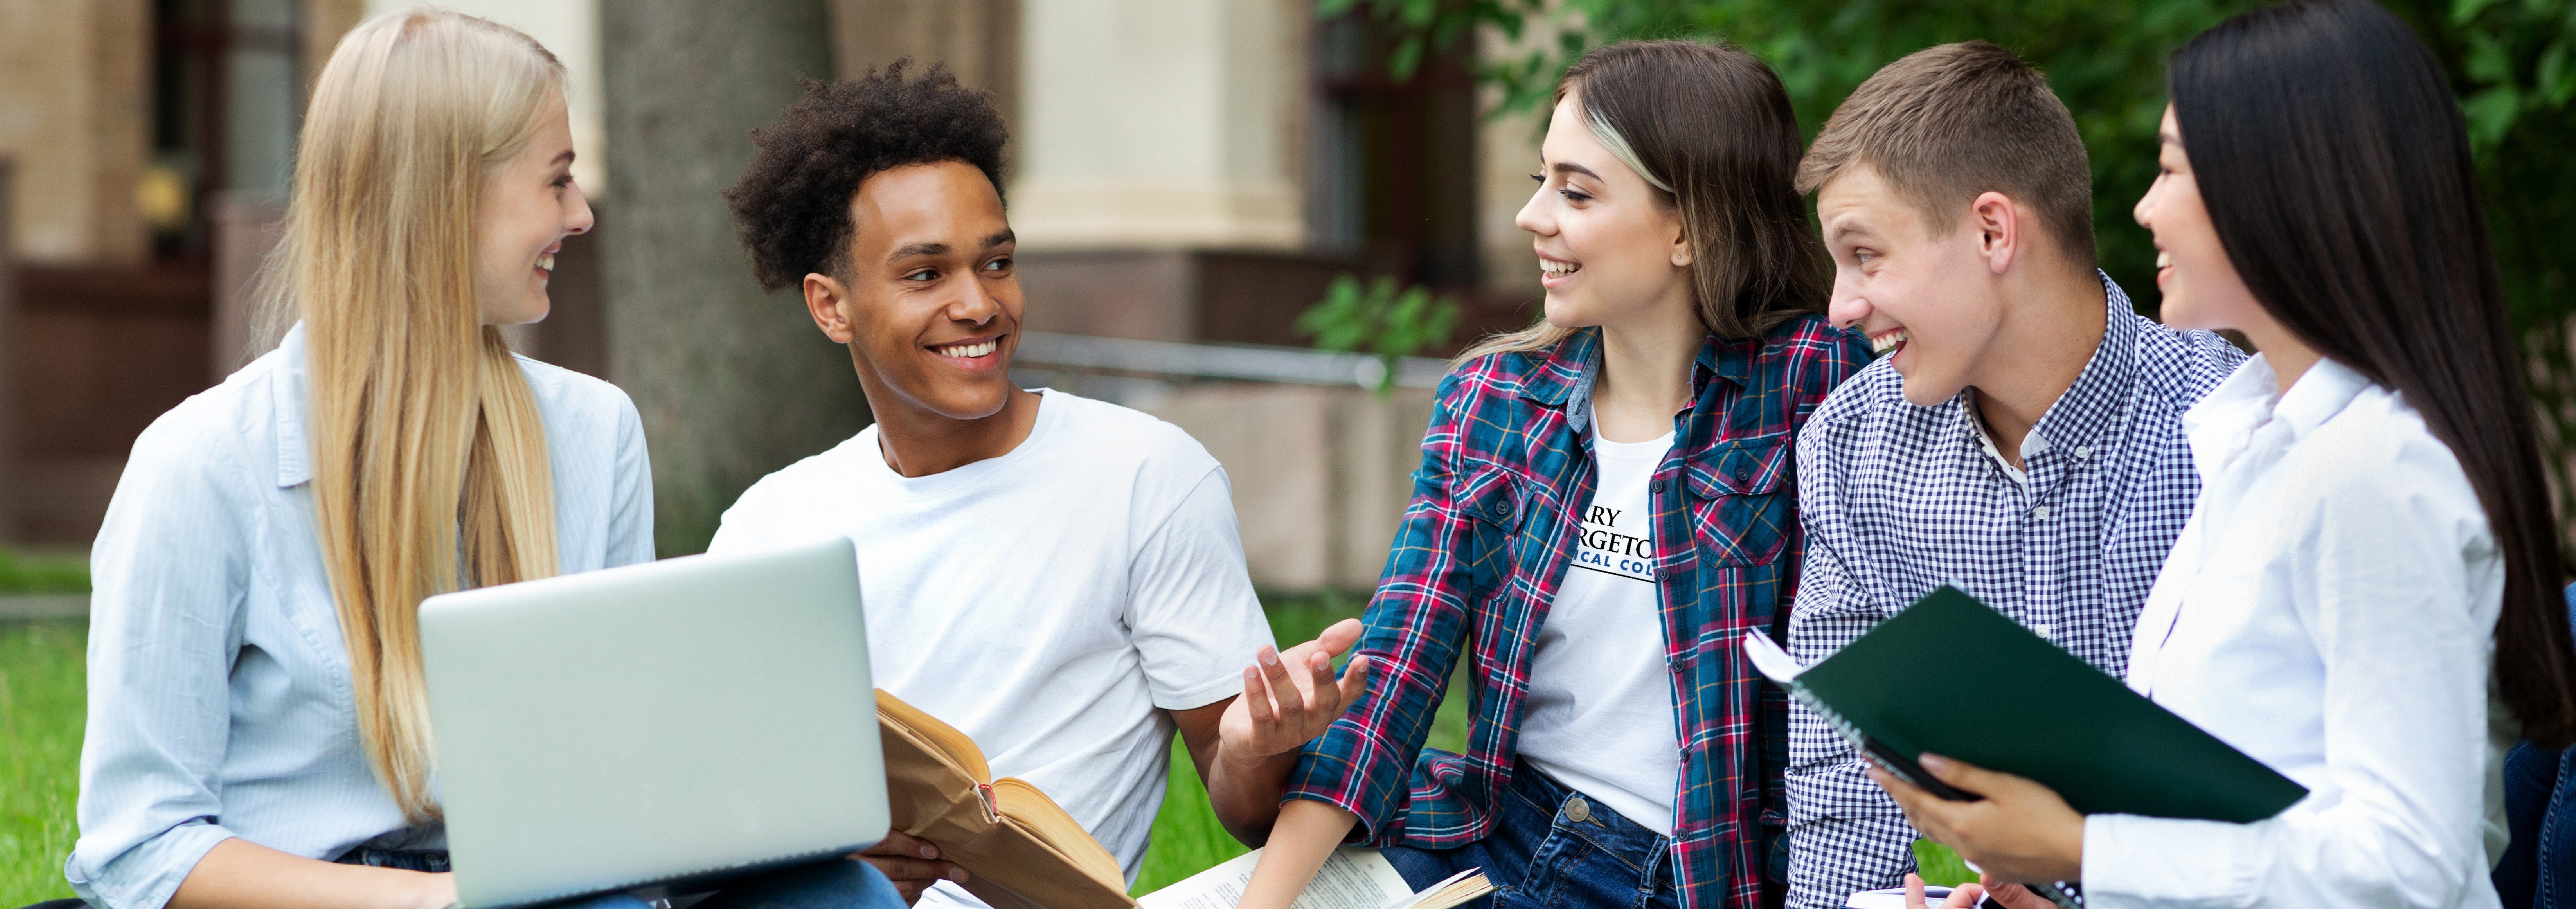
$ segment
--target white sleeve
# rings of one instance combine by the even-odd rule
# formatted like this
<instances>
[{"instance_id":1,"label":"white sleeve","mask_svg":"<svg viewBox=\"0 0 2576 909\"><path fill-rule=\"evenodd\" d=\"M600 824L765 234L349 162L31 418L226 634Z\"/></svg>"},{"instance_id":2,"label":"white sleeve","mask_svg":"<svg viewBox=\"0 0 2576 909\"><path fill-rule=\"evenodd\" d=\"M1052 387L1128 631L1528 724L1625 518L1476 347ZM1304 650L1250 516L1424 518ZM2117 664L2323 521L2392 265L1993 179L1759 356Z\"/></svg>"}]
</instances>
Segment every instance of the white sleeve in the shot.
<instances>
[{"instance_id":1,"label":"white sleeve","mask_svg":"<svg viewBox=\"0 0 2576 909\"><path fill-rule=\"evenodd\" d=\"M639 415L631 400L620 394L616 473L605 567L616 567L654 561L656 554L654 503L650 459Z\"/></svg>"},{"instance_id":2,"label":"white sleeve","mask_svg":"<svg viewBox=\"0 0 2576 909\"><path fill-rule=\"evenodd\" d=\"M767 542L761 528L759 501L764 492L765 481L756 483L739 497L734 504L721 513L718 527L707 545L706 552L715 553L759 548Z\"/></svg>"},{"instance_id":3,"label":"white sleeve","mask_svg":"<svg viewBox=\"0 0 2576 909\"><path fill-rule=\"evenodd\" d=\"M1126 623L1149 683L1153 704L1166 710L1183 710L1205 706L1241 693L1241 669L1251 663L1258 648L1276 643L1248 577L1228 481L1221 467L1211 466L1159 526L1148 531L1131 564Z\"/></svg>"},{"instance_id":4,"label":"white sleeve","mask_svg":"<svg viewBox=\"0 0 2576 909\"><path fill-rule=\"evenodd\" d=\"M2097 814L2086 819L2082 876L2089 905L2262 905L2319 907L2460 906L2489 884L2484 838L2485 772L2489 760L2487 719L2492 633L2502 575L2484 516L2463 481L2408 472L2339 482L2295 520L2309 522L2281 557L2300 560L2292 603L2315 645L2324 669L2323 753L2336 799L2308 798L2278 817L2249 825Z\"/></svg>"},{"instance_id":5,"label":"white sleeve","mask_svg":"<svg viewBox=\"0 0 2576 909\"><path fill-rule=\"evenodd\" d=\"M92 609L87 650L88 708L81 760L77 817L81 835L65 863L65 876L84 901L114 909L159 909L209 850L234 834L217 824L224 810L216 784L230 739L230 670L237 654L259 503L245 496L263 481L226 454L240 443L165 418L136 443L92 550Z\"/></svg>"}]
</instances>

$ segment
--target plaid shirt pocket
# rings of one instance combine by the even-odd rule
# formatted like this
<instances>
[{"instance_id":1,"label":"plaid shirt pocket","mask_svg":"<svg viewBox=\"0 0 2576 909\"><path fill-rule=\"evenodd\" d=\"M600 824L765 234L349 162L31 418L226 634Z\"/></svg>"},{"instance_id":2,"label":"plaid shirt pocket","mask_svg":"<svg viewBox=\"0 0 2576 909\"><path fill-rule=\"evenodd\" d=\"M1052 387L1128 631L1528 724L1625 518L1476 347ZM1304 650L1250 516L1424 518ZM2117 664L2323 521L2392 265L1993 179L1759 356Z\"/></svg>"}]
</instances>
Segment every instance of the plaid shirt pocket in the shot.
<instances>
[{"instance_id":1,"label":"plaid shirt pocket","mask_svg":"<svg viewBox=\"0 0 2576 909\"><path fill-rule=\"evenodd\" d=\"M1692 531L1699 551L1707 553L1716 565L1767 565L1781 557L1795 534L1796 508L1793 484L1789 482L1794 448L1791 435L1785 433L1717 444L1703 457L1687 464L1685 471Z\"/></svg>"}]
</instances>

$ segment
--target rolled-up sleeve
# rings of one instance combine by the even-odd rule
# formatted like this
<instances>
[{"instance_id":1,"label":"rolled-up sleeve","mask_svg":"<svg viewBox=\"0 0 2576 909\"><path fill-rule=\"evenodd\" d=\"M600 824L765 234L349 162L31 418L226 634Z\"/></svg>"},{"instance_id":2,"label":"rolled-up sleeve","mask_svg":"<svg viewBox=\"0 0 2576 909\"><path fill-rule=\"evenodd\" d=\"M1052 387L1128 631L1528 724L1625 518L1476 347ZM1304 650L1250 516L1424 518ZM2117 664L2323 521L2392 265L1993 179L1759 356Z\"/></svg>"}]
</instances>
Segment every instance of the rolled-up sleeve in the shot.
<instances>
[{"instance_id":1,"label":"rolled-up sleeve","mask_svg":"<svg viewBox=\"0 0 2576 909\"><path fill-rule=\"evenodd\" d=\"M1443 382L1415 478L1415 492L1398 531L1386 570L1364 617L1365 630L1356 652L1374 662L1367 692L1320 737L1306 746L1283 800L1322 800L1359 817L1349 839L1382 845L1397 843L1405 831L1411 775L1465 638L1472 569L1467 542L1472 521L1453 502L1454 457L1465 431L1459 412L1458 378L1454 375Z\"/></svg>"},{"instance_id":2,"label":"rolled-up sleeve","mask_svg":"<svg viewBox=\"0 0 2576 909\"><path fill-rule=\"evenodd\" d=\"M1791 703L1788 718L1788 764L1785 775L1789 860L1787 905L1796 909L1840 907L1852 892L1890 886L1913 866L1910 844L1916 836L1894 801L1868 779L1859 755L1831 725L1803 704ZM1854 582L1836 542L1848 537L1839 531L1841 470L1830 426L1811 425L1798 441L1800 519L1806 531L1803 570L1789 624L1788 648L1799 662L1812 665L1859 637L1883 617Z\"/></svg>"},{"instance_id":3,"label":"rolled-up sleeve","mask_svg":"<svg viewBox=\"0 0 2576 909\"><path fill-rule=\"evenodd\" d=\"M77 813L81 835L66 863L65 876L78 894L93 905L118 909L159 909L208 850L232 835L218 823L222 807L216 782L227 748L230 721L229 670L239 646L241 605L249 576L245 522L258 505L238 499L260 480L244 476L238 459L206 456L240 441L164 418L138 440L93 548L92 618L87 647L88 706Z\"/></svg>"}]
</instances>

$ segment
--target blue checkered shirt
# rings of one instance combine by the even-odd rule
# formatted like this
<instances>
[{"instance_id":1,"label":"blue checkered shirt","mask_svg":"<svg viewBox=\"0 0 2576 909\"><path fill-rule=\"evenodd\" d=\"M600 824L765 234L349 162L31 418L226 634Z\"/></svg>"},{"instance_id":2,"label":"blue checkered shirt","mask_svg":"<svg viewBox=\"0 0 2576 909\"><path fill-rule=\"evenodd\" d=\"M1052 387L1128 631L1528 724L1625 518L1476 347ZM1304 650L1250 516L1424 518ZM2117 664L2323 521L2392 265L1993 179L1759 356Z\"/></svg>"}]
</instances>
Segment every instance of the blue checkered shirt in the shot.
<instances>
[{"instance_id":1,"label":"blue checkered shirt","mask_svg":"<svg viewBox=\"0 0 2576 909\"><path fill-rule=\"evenodd\" d=\"M2074 383L2039 420L2022 449L2027 480L2015 480L1990 444L1966 393L1933 407L1912 406L1901 396L1901 377L1882 359L1833 392L1804 428L1796 445L1800 513L1808 557L1790 620L1788 651L1803 664L1826 657L1942 582L1953 583L2115 678L2124 672L2131 631L2156 575L2193 506L2200 483L2179 423L2183 412L2224 379L2245 356L2213 333L2171 330L2136 314L2124 292L2104 276L2109 315L2103 340ZM1894 802L1869 780L1855 751L1814 712L1791 706L1787 788L1790 907L1841 907L1851 892L1898 885L1914 863L1908 846L1917 837Z\"/></svg>"}]
</instances>

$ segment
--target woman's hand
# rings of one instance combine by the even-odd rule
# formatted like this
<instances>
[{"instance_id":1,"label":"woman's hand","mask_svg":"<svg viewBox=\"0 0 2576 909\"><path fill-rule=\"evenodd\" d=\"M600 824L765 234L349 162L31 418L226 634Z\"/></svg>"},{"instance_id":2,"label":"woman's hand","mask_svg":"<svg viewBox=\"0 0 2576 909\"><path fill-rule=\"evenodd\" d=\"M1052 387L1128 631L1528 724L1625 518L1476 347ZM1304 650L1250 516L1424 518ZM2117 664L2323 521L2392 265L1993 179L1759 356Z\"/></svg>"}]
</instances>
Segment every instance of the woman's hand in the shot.
<instances>
[{"instance_id":1,"label":"woman's hand","mask_svg":"<svg viewBox=\"0 0 2576 909\"><path fill-rule=\"evenodd\" d=\"M2084 819L2051 789L2027 779L1924 753L1918 762L1943 783L1984 796L1977 801L1957 802L1944 800L1872 765L1867 773L1901 805L1913 826L1927 837L1951 847L1995 881L2046 883L2078 879L2081 870Z\"/></svg>"},{"instance_id":2,"label":"woman's hand","mask_svg":"<svg viewBox=\"0 0 2576 909\"><path fill-rule=\"evenodd\" d=\"M1918 875L1910 873L1905 876L1905 909L1973 909L1984 894L1984 888L1978 883L1964 884L1951 890L1939 907L1927 906L1926 884Z\"/></svg>"},{"instance_id":3,"label":"woman's hand","mask_svg":"<svg viewBox=\"0 0 2576 909\"><path fill-rule=\"evenodd\" d=\"M1954 888L1938 907L1927 906L1924 883L1919 876L1909 873L1906 877L1906 909L1970 909L1979 905L1981 897L1991 896L1995 902L2009 909L2056 909L2053 903L2032 893L2022 885L2011 883L1996 884L1990 875L1981 882L1967 883Z\"/></svg>"},{"instance_id":4,"label":"woman's hand","mask_svg":"<svg viewBox=\"0 0 2576 909\"><path fill-rule=\"evenodd\" d=\"M1357 619L1346 619L1326 629L1315 639L1280 654L1265 647L1244 671L1244 690L1223 713L1219 727L1223 753L1236 760L1262 759L1295 752L1322 733L1365 691L1369 667L1366 657L1354 657L1337 683L1332 674L1331 659L1356 644L1363 627Z\"/></svg>"}]
</instances>

